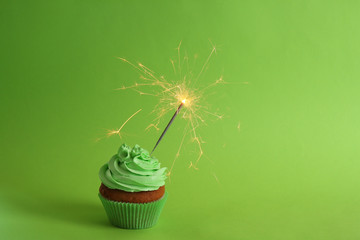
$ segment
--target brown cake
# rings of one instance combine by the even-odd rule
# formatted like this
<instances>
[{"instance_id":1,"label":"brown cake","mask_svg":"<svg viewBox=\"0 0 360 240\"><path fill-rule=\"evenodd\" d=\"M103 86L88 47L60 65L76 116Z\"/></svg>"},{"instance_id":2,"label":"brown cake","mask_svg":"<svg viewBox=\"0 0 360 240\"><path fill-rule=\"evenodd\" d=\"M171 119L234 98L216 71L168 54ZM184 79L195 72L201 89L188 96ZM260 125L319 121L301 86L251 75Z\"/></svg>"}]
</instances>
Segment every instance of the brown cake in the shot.
<instances>
[{"instance_id":1,"label":"brown cake","mask_svg":"<svg viewBox=\"0 0 360 240\"><path fill-rule=\"evenodd\" d=\"M120 202L139 203L145 203L155 201L159 199L164 195L165 191L165 186L161 186L159 189L152 191L131 192L127 192L122 190L115 189L111 189L107 187L103 184L102 183L99 189L100 194L105 198L109 200Z\"/></svg>"}]
</instances>

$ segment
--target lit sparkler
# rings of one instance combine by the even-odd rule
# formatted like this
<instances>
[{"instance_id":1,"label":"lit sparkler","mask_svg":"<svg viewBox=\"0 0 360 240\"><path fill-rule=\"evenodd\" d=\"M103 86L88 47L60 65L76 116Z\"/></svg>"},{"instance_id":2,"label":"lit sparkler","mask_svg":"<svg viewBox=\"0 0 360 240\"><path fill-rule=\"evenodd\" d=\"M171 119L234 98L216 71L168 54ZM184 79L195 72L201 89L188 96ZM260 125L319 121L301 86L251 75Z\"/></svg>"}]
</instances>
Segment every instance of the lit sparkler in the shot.
<instances>
[{"instance_id":1,"label":"lit sparkler","mask_svg":"<svg viewBox=\"0 0 360 240\"><path fill-rule=\"evenodd\" d=\"M158 74L141 63L135 64L123 58L117 58L127 63L137 70L140 74L140 81L128 86L124 86L117 89L120 90L132 89L141 95L148 95L157 97L160 100L151 112L157 115L153 121L146 129L154 128L159 131L159 124L167 113L176 110L171 119L160 136L152 151L153 152L156 148L173 122L177 115L179 115L181 109L183 109L181 116L187 123L178 149L169 172L170 176L176 160L179 156L186 137L190 135L191 139L197 146L199 152L197 158L194 162L190 161L190 166L197 170L197 165L203 154L202 140L198 133L198 127L205 123L206 114L221 120L222 116L210 111L204 100L206 92L213 87L220 84L225 84L222 76L213 82L201 88L195 85L207 69L209 63L211 58L216 51L216 48L213 44L210 53L203 64L199 73L194 74L190 67L191 61L187 55L181 58L180 43L177 49L177 60L170 59L173 69L175 75L177 75L177 79L168 81L164 76ZM193 61L197 61L196 54ZM147 91L142 90L147 87Z\"/></svg>"}]
</instances>

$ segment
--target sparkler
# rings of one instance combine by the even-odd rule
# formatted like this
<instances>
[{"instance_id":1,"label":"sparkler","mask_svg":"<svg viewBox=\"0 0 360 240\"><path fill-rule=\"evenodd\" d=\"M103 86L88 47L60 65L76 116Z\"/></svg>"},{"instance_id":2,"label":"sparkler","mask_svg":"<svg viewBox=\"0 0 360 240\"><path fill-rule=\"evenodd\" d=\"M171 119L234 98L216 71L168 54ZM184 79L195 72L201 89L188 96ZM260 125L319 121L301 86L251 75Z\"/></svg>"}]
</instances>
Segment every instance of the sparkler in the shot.
<instances>
[{"instance_id":1,"label":"sparkler","mask_svg":"<svg viewBox=\"0 0 360 240\"><path fill-rule=\"evenodd\" d=\"M141 63L133 63L123 58L117 58L135 68L140 74L140 82L136 82L132 85L120 87L116 90L123 90L130 89L142 95L147 95L156 97L160 101L155 106L152 112L156 117L150 125L145 129L149 130L152 128L159 130L159 125L166 114L175 110L175 112L157 141L151 153L156 149L159 144L177 116L179 115L187 121L178 149L168 174L170 175L176 161L180 154L181 150L186 138L190 137L191 141L195 143L198 149L198 155L195 162L190 161L190 167L197 169L197 165L203 154L203 150L202 146L203 142L198 132L198 128L205 123L206 115L209 115L218 119L222 119L221 115L210 111L210 107L205 104L205 93L210 89L220 84L226 84L222 76L211 83L202 87L196 84L206 71L211 58L216 51L216 47L212 43L212 48L208 56L197 74L192 71L191 64L195 65L198 58L196 54L191 60L186 53L182 58L180 49L181 41L177 49L177 56L176 60L170 59L170 60L176 79L167 80L164 76L158 74ZM147 91L142 90L147 87Z\"/></svg>"}]
</instances>

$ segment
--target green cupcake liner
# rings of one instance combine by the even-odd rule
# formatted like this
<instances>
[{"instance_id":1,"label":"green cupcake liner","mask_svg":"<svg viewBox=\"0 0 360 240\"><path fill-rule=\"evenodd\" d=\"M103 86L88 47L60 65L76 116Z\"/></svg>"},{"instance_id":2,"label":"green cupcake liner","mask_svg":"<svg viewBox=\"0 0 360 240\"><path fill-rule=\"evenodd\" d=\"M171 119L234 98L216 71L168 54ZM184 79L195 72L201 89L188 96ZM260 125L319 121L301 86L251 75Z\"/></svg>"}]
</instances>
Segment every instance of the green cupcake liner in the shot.
<instances>
[{"instance_id":1,"label":"green cupcake liner","mask_svg":"<svg viewBox=\"0 0 360 240\"><path fill-rule=\"evenodd\" d=\"M130 229L143 229L152 227L156 224L160 216L162 210L165 204L167 197L167 193L166 191L162 198L156 201L151 202L147 203L134 203L118 202L109 200L105 198L99 193L99 197L105 209L107 215L111 223L116 226L121 228Z\"/></svg>"}]
</instances>

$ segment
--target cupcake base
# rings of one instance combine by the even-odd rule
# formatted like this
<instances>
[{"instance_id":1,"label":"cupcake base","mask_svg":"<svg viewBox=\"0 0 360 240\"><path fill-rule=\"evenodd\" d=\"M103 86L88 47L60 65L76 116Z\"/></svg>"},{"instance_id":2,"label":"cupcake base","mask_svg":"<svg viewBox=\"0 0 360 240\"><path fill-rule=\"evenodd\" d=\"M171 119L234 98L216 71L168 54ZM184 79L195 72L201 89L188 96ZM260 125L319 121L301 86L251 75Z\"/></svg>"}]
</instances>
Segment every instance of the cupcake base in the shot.
<instances>
[{"instance_id":1,"label":"cupcake base","mask_svg":"<svg viewBox=\"0 0 360 240\"><path fill-rule=\"evenodd\" d=\"M100 186L99 191L102 196L107 199L110 200L118 202L142 203L152 202L158 200L164 195L165 191L165 185L164 185L160 187L156 190L151 191L129 192L117 189L111 189L107 187L102 183Z\"/></svg>"},{"instance_id":2,"label":"cupcake base","mask_svg":"<svg viewBox=\"0 0 360 240\"><path fill-rule=\"evenodd\" d=\"M114 226L126 229L142 229L149 228L155 225L157 222L161 213L167 198L167 192L165 192L163 196L158 200L152 202L144 203L133 203L112 201L105 198L99 193L99 197L105 209L107 215L110 221Z\"/></svg>"}]
</instances>

